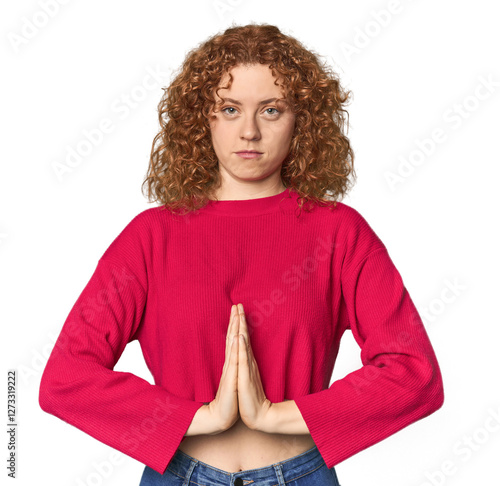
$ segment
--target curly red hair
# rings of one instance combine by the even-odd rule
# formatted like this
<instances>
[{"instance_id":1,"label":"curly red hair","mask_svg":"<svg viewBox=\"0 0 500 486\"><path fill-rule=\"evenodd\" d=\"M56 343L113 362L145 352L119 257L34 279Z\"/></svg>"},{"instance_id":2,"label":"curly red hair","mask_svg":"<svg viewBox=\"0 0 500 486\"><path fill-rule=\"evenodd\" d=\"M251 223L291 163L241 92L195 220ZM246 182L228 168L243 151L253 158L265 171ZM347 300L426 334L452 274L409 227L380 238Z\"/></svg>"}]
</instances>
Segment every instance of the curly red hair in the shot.
<instances>
[{"instance_id":1,"label":"curly red hair","mask_svg":"<svg viewBox=\"0 0 500 486\"><path fill-rule=\"evenodd\" d=\"M281 32L276 26L267 24L250 24L245 26L234 26L225 30L223 34L216 34L188 53L175 78L165 92L158 106L158 113L161 129L154 139L148 171L142 186L147 185L147 193L149 201L156 201L172 211L183 209L184 213L202 208L210 199L216 199L214 194L221 184L218 162L211 140L209 120L216 103L214 95L224 74L229 72L229 88L232 81L230 69L237 65L265 64L269 66L274 76L282 79L286 99L295 115L295 127L288 155L282 163L281 178L284 186L294 188L299 194L298 204L301 209L306 200L323 206L344 197L353 184L356 177L353 165L354 154L344 130L347 126L345 105L351 92L343 90L335 73L324 63L320 62L319 56L304 47L298 40Z\"/></svg>"}]
</instances>

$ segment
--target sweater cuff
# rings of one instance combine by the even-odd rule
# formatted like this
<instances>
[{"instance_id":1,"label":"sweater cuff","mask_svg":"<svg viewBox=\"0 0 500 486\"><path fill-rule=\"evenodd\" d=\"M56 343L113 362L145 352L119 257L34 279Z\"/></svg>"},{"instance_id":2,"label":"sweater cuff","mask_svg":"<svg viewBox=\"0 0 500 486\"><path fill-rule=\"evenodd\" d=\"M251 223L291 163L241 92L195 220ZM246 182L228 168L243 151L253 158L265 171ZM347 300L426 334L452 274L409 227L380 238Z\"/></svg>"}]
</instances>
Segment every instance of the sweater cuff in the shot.
<instances>
[{"instance_id":1,"label":"sweater cuff","mask_svg":"<svg viewBox=\"0 0 500 486\"><path fill-rule=\"evenodd\" d=\"M185 434L192 422L194 416L203 403L189 400L173 395L168 394L163 403L159 400L153 408L150 420L145 420L141 431L145 430L145 436L150 430L150 436L142 439L139 445L140 448L144 449L144 457L142 462L162 475L168 467L180 444L184 438Z\"/></svg>"}]
</instances>

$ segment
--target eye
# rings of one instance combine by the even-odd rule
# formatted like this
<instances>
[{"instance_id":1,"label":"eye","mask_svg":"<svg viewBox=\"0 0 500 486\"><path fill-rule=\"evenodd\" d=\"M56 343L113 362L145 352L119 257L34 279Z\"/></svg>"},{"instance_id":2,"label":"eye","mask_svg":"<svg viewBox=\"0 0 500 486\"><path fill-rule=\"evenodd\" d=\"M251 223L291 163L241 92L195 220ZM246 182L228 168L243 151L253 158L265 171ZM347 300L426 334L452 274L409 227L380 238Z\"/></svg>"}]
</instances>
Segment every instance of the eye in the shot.
<instances>
[{"instance_id":1,"label":"eye","mask_svg":"<svg viewBox=\"0 0 500 486\"><path fill-rule=\"evenodd\" d=\"M273 117L277 117L281 112L276 108L272 107L270 107L265 110L265 112ZM235 108L230 106L222 109L220 111L230 116L234 115L237 111ZM274 112L270 113L269 110L274 110ZM235 110L230 112L228 110Z\"/></svg>"},{"instance_id":2,"label":"eye","mask_svg":"<svg viewBox=\"0 0 500 486\"><path fill-rule=\"evenodd\" d=\"M233 107L227 107L221 110L221 112L223 112L227 114L233 114L233 112L231 113L229 113L225 110L235 110L235 108Z\"/></svg>"},{"instance_id":3,"label":"eye","mask_svg":"<svg viewBox=\"0 0 500 486\"><path fill-rule=\"evenodd\" d=\"M266 112L268 112L268 110L275 110L275 113L268 113L275 116L281 113L280 112L280 111L275 108L268 108L267 107Z\"/></svg>"}]
</instances>

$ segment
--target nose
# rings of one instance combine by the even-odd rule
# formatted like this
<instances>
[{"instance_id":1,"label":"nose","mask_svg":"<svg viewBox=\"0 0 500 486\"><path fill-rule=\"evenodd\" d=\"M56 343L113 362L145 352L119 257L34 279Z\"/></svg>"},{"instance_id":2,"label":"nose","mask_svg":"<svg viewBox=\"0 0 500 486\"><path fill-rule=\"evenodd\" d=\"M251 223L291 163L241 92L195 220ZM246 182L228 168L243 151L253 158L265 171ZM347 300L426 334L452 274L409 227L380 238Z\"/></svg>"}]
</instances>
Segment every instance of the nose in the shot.
<instances>
[{"instance_id":1,"label":"nose","mask_svg":"<svg viewBox=\"0 0 500 486\"><path fill-rule=\"evenodd\" d=\"M240 135L242 139L251 140L256 140L260 139L260 131L257 124L255 118L251 116L246 116L248 117L243 117Z\"/></svg>"}]
</instances>

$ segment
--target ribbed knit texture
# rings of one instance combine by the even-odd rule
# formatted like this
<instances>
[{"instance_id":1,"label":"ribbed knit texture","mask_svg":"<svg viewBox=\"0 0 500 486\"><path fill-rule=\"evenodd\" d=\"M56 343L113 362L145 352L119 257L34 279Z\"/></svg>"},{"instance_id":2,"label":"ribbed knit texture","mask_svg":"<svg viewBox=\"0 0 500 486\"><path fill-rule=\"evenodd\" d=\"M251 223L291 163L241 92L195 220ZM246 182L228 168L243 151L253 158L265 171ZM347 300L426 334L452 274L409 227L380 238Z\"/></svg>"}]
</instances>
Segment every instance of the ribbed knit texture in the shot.
<instances>
[{"instance_id":1,"label":"ribbed knit texture","mask_svg":"<svg viewBox=\"0 0 500 486\"><path fill-rule=\"evenodd\" d=\"M436 357L420 317L384 244L357 210L341 202L298 214L297 193L289 189L278 195L251 200L213 201L193 215L177 216L160 206L140 212L117 236L99 260L93 274L68 315L41 378L39 401L41 408L162 474L170 463L199 407L215 399L225 358L225 344L231 304L244 304L251 343L267 398L273 403L294 399L328 468L439 409L444 401L442 378ZM343 332L349 328L361 349L362 367L329 385ZM138 339L146 362L154 378L154 385L131 373L112 371L128 342Z\"/></svg>"}]
</instances>

